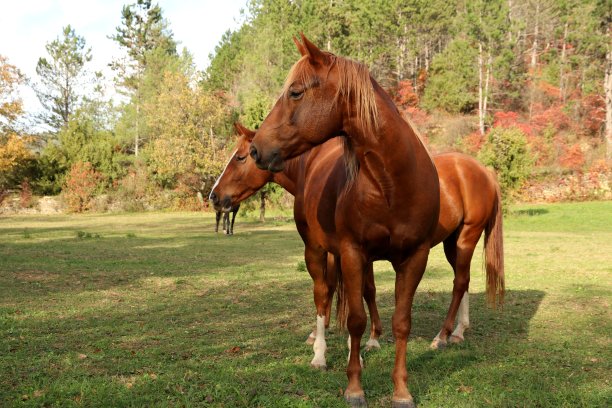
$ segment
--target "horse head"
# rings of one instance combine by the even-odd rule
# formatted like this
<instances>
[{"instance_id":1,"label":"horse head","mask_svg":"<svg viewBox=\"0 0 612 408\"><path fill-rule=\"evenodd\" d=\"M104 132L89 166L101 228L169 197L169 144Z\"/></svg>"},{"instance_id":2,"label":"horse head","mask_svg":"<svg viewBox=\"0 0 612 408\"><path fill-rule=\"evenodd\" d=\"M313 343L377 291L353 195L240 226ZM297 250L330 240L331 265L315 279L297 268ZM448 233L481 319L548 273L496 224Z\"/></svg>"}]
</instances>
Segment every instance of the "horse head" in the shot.
<instances>
[{"instance_id":1,"label":"horse head","mask_svg":"<svg viewBox=\"0 0 612 408\"><path fill-rule=\"evenodd\" d=\"M210 194L209 198L217 211L230 211L235 206L255 193L269 181L271 181L273 174L268 171L258 169L254 161L249 156L249 151L255 132L246 128L239 123L235 123L235 128L238 134L237 146L235 151L230 158L224 170L217 180Z\"/></svg>"},{"instance_id":2,"label":"horse head","mask_svg":"<svg viewBox=\"0 0 612 408\"><path fill-rule=\"evenodd\" d=\"M262 124L251 144L250 153L259 168L275 172L282 171L286 160L295 157L333 137L345 135L353 120L368 128L372 128L376 121L376 109L373 87L367 68L363 65L327 52L321 51L302 34L302 43L294 38L297 47L302 56L294 65L289 73L281 95L271 111Z\"/></svg>"}]
</instances>

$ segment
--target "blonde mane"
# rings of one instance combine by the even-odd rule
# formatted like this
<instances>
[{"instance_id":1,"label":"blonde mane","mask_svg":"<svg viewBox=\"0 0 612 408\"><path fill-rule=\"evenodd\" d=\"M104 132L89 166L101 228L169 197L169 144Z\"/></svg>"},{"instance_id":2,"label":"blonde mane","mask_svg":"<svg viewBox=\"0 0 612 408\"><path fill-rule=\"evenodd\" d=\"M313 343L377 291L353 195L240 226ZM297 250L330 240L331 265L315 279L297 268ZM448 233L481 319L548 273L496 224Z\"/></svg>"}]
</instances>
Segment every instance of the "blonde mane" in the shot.
<instances>
[{"instance_id":1,"label":"blonde mane","mask_svg":"<svg viewBox=\"0 0 612 408\"><path fill-rule=\"evenodd\" d=\"M343 98L347 101L348 113L356 116L357 122L366 136L370 135L376 137L378 126L378 112L374 89L368 68L361 63L325 52L330 61L329 70L335 66L338 72L339 81L337 91L334 97L334 103L337 103L338 99ZM308 87L314 86L319 80L312 65L308 60L308 56L304 56L296 62L290 70L282 90L284 96L292 84L297 81ZM343 136L344 157L349 187L358 172L359 165L350 139Z\"/></svg>"}]
</instances>

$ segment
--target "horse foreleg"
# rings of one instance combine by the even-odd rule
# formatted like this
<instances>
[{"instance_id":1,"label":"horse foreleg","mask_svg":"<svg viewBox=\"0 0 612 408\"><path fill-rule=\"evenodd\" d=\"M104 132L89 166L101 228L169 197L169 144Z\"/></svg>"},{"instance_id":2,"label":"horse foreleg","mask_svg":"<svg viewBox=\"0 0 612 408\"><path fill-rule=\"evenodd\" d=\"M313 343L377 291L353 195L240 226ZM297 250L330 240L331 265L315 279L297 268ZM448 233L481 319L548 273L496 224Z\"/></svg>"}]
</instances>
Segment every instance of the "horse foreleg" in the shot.
<instances>
[{"instance_id":1,"label":"horse foreleg","mask_svg":"<svg viewBox=\"0 0 612 408\"><path fill-rule=\"evenodd\" d=\"M344 244L341 250L341 268L343 276L344 288L344 296L346 296L348 304L348 311L347 326L350 336L349 341L350 352L347 370L348 383L345 393L345 397L348 403L352 406L366 406L365 395L360 381L362 367L361 363L360 350L361 338L365 330L367 323L367 319L363 303L363 282L365 273L366 263L365 257L363 253L360 249L349 244Z\"/></svg>"},{"instance_id":2,"label":"horse foreleg","mask_svg":"<svg viewBox=\"0 0 612 408\"><path fill-rule=\"evenodd\" d=\"M236 208L236 210L232 212L232 217L230 227L230 235L233 235L234 231L234 227L235 219L238 211Z\"/></svg>"},{"instance_id":3,"label":"horse foreleg","mask_svg":"<svg viewBox=\"0 0 612 408\"><path fill-rule=\"evenodd\" d=\"M216 211L216 224L215 231L217 234L218 230L221 217L221 213L220 211Z\"/></svg>"},{"instance_id":4,"label":"horse foreleg","mask_svg":"<svg viewBox=\"0 0 612 408\"><path fill-rule=\"evenodd\" d=\"M366 344L366 350L376 349L380 349L379 338L382 333L382 323L377 309L376 298L376 291L373 268L373 263L371 262L367 265L364 289L364 298L368 307L371 324L370 337Z\"/></svg>"},{"instance_id":5,"label":"horse foreleg","mask_svg":"<svg viewBox=\"0 0 612 408\"><path fill-rule=\"evenodd\" d=\"M223 218L223 230L225 231L226 235L229 235L230 233L230 225L229 216L229 212L225 212Z\"/></svg>"},{"instance_id":6,"label":"horse foreleg","mask_svg":"<svg viewBox=\"0 0 612 408\"><path fill-rule=\"evenodd\" d=\"M322 369L326 369L326 363L325 354L326 350L325 331L325 315L327 310L328 296L328 286L325 277L325 269L327 265L327 252L314 249L307 246L305 249L305 260L307 268L313 280L313 291L315 304L317 313L316 320L315 338L313 343L314 357L311 362L311 366Z\"/></svg>"},{"instance_id":7,"label":"horse foreleg","mask_svg":"<svg viewBox=\"0 0 612 408\"><path fill-rule=\"evenodd\" d=\"M392 403L394 407L410 408L415 406L407 385L408 377L406 362L407 341L411 328L411 310L415 292L425 270L429 252L429 247L421 247L402 262L393 264L396 273L395 294L395 309L392 320L393 333L395 338L395 362L392 374L394 389Z\"/></svg>"}]
</instances>

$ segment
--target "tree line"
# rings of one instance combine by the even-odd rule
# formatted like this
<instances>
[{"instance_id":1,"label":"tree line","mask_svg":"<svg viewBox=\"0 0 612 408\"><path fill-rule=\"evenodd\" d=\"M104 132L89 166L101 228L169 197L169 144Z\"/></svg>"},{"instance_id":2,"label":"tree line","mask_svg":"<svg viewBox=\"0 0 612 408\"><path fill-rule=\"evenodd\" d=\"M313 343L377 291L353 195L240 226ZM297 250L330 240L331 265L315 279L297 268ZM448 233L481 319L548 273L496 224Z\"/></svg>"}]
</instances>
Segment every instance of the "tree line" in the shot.
<instances>
[{"instance_id":1,"label":"tree line","mask_svg":"<svg viewBox=\"0 0 612 408\"><path fill-rule=\"evenodd\" d=\"M123 49L123 58L108 62L112 68L115 92L123 95L123 103L113 102L104 92L102 73L91 73L87 67L95 50L70 26L64 27L57 38L49 41L36 67L37 78L29 79L45 111L33 121L48 130L33 132L25 117L16 87L27 79L4 56L0 56L0 191L31 189L38 194L73 193L75 211L91 208L94 197L103 191L137 209L156 206L197 207L224 165L234 120L257 129L277 97L288 70L298 57L291 37L302 32L324 49L366 63L374 77L393 95L399 108L418 124L432 143L476 153L489 141L493 128L510 128L524 137L534 164L543 168L567 160L574 171L598 158L612 158L612 8L608 0L378 0L367 2L352 0L250 0L244 11L242 27L224 34L203 73L196 70L189 50L180 50L161 8L150 0L138 0L118 12L118 27L108 37ZM278 198L280 192L270 185L262 194ZM453 118L465 118L465 123L453 131Z\"/></svg>"}]
</instances>

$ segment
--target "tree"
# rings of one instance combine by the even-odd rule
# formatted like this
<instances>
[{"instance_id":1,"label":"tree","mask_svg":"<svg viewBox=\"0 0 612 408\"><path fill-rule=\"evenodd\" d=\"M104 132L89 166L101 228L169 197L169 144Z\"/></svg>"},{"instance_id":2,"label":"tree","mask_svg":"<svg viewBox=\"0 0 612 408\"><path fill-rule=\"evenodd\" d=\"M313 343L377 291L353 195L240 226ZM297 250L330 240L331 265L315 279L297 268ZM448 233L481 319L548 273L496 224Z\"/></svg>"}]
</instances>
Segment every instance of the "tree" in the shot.
<instances>
[{"instance_id":1,"label":"tree","mask_svg":"<svg viewBox=\"0 0 612 408\"><path fill-rule=\"evenodd\" d=\"M85 38L77 35L72 27L68 25L62 29L62 38L57 38L45 46L48 56L39 58L36 68L36 72L40 78L40 82L35 88L36 94L46 111L42 117L43 122L50 126L53 130L57 131L67 124L70 116L80 104L80 90L84 84L86 75L85 64L91 60L91 48L86 48Z\"/></svg>"},{"instance_id":2,"label":"tree","mask_svg":"<svg viewBox=\"0 0 612 408\"><path fill-rule=\"evenodd\" d=\"M25 140L14 133L10 133L5 135L0 136L0 203L7 189L13 188L21 183L21 174L26 168L29 161L33 158L32 154L28 148Z\"/></svg>"},{"instance_id":3,"label":"tree","mask_svg":"<svg viewBox=\"0 0 612 408\"><path fill-rule=\"evenodd\" d=\"M23 107L21 98L17 94L17 89L24 81L24 76L17 67L8 63L8 59L0 54L0 132L4 133L14 129L14 123L23 113Z\"/></svg>"},{"instance_id":4,"label":"tree","mask_svg":"<svg viewBox=\"0 0 612 408\"><path fill-rule=\"evenodd\" d=\"M516 191L524 182L530 174L531 168L533 163L524 133L519 128L507 128L495 127L489 131L486 140L478 156L479 160L484 164L491 167L496 171L505 202L509 202Z\"/></svg>"},{"instance_id":5,"label":"tree","mask_svg":"<svg viewBox=\"0 0 612 408\"><path fill-rule=\"evenodd\" d=\"M152 0L137 0L137 2L123 7L120 26L116 27L116 34L109 37L126 50L127 57L122 60L113 62L111 66L118 74L118 83L131 98L131 102L134 106L132 118L134 145L134 155L138 155L144 132L140 111L147 95L143 95L143 78L147 70L156 70L157 78L160 79L165 69L165 64L151 64L152 60L157 62L173 60L177 57L176 46L172 33L168 28L159 5L152 5Z\"/></svg>"},{"instance_id":6,"label":"tree","mask_svg":"<svg viewBox=\"0 0 612 408\"><path fill-rule=\"evenodd\" d=\"M457 39L450 43L446 49L435 57L430 70L430 74L424 96L423 104L428 109L442 109L451 113L470 113L477 104L477 95L478 77L473 68L478 53L467 40Z\"/></svg>"},{"instance_id":7,"label":"tree","mask_svg":"<svg viewBox=\"0 0 612 408\"><path fill-rule=\"evenodd\" d=\"M160 86L159 95L146 103L143 107L152 140L146 149L149 166L154 178L164 187L174 188L181 179L189 180L193 191L205 195L222 168L219 152L218 137L214 134L222 123L226 113L224 101L214 94L197 85L197 75L190 64L186 62L186 72L166 72ZM198 177L185 177L192 174Z\"/></svg>"}]
</instances>

